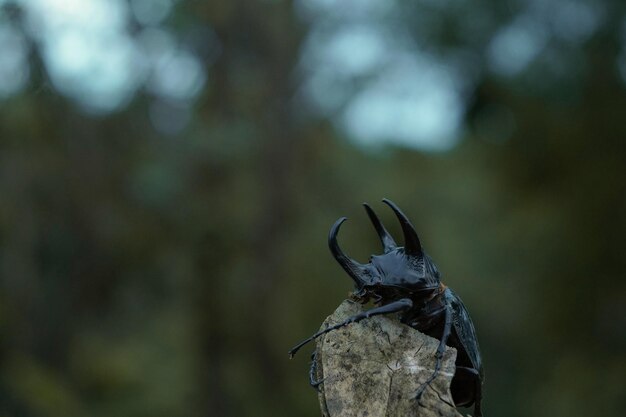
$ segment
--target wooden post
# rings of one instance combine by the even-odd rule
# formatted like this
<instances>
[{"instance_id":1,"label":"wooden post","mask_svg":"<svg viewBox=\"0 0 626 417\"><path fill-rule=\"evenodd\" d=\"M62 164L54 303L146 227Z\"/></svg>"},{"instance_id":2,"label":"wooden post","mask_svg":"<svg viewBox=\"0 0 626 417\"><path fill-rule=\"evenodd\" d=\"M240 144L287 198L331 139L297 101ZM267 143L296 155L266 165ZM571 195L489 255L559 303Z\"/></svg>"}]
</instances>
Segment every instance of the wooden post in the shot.
<instances>
[{"instance_id":1,"label":"wooden post","mask_svg":"<svg viewBox=\"0 0 626 417\"><path fill-rule=\"evenodd\" d=\"M329 333L319 338L317 342L317 379L324 379L319 391L320 406L325 417L412 417L463 417L455 408L450 394L449 387L455 368L456 351L453 347L446 350L439 375L425 391L419 403L415 398L415 394L422 383L434 372L435 354L439 341L425 335L399 322L397 315L370 318ZM358 303L346 299L329 318L327 318L322 327L338 323L361 311L363 307Z\"/></svg>"}]
</instances>

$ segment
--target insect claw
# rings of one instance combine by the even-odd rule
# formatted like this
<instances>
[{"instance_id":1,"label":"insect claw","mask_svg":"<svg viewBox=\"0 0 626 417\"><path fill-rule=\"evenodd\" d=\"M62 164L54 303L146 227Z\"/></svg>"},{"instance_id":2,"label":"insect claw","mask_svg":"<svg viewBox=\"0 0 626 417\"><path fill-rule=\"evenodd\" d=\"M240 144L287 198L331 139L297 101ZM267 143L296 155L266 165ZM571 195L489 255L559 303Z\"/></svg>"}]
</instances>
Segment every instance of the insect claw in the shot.
<instances>
[{"instance_id":1,"label":"insect claw","mask_svg":"<svg viewBox=\"0 0 626 417\"><path fill-rule=\"evenodd\" d=\"M418 402L420 405L424 405L421 403L421 399L424 392L428 384L423 384L418 390L415 396L415 398Z\"/></svg>"},{"instance_id":2,"label":"insect claw","mask_svg":"<svg viewBox=\"0 0 626 417\"><path fill-rule=\"evenodd\" d=\"M321 378L323 379L317 380L315 379L317 375L317 350L311 354L311 364L309 372L309 382L312 388L313 387L319 394L319 385L323 383L324 382L326 378Z\"/></svg>"},{"instance_id":3,"label":"insect claw","mask_svg":"<svg viewBox=\"0 0 626 417\"><path fill-rule=\"evenodd\" d=\"M311 387L313 387L318 393L320 389L319 386L327 379L325 378L322 379L317 381L311 381L310 383Z\"/></svg>"}]
</instances>

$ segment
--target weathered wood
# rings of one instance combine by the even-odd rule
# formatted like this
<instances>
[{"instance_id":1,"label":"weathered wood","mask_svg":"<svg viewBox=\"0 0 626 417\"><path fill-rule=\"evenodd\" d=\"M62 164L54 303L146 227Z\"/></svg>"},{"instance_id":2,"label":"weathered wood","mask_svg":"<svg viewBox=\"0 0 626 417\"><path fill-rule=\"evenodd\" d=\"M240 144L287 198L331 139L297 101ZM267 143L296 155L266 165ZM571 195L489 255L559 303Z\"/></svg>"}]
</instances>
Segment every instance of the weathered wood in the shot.
<instances>
[{"instance_id":1,"label":"weathered wood","mask_svg":"<svg viewBox=\"0 0 626 417\"><path fill-rule=\"evenodd\" d=\"M462 417L454 407L449 388L454 371L456 350L450 347L446 350L439 375L426 390L418 404L415 394L422 383L434 372L435 354L439 341L423 334L399 322L395 315L389 317L381 316L363 320L322 336L317 340L317 378L325 380L320 386L319 397L323 415L327 417L384 417L414 417ZM338 323L361 311L363 307L358 303L346 299L325 321L322 328Z\"/></svg>"}]
</instances>

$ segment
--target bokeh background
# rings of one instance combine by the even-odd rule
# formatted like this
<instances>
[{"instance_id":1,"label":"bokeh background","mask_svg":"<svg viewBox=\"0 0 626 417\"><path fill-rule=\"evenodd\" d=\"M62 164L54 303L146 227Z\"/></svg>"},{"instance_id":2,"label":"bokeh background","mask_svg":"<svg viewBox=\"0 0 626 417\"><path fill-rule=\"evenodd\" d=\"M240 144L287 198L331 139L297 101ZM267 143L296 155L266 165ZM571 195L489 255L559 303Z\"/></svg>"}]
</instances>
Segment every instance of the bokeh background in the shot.
<instances>
[{"instance_id":1,"label":"bokeh background","mask_svg":"<svg viewBox=\"0 0 626 417\"><path fill-rule=\"evenodd\" d=\"M463 298L474 319L483 353L486 373L484 409L486 416L535 417L623 416L626 412L626 297L624 248L626 225L626 4L620 0L417 0L413 1L337 0L193 1L155 0L0 0L0 413L1 417L158 416L319 416L317 400L307 381L308 351L289 361L286 350L316 329L350 291L351 283L325 247L328 228L340 215L350 216L339 239L347 252L361 261L380 247L360 203L369 200L395 234L400 229L380 198L394 199L412 219L446 281Z\"/></svg>"}]
</instances>

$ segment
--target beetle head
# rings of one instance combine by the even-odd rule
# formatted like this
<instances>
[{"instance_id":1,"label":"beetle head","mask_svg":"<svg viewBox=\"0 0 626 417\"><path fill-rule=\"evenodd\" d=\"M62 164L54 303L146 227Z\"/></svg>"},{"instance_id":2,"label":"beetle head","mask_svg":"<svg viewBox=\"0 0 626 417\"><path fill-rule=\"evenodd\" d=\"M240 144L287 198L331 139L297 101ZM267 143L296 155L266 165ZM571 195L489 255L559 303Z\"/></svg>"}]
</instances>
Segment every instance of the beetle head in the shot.
<instances>
[{"instance_id":1,"label":"beetle head","mask_svg":"<svg viewBox=\"0 0 626 417\"><path fill-rule=\"evenodd\" d=\"M357 294L375 293L384 297L406 296L409 294L422 293L426 296L439 287L439 272L431 259L423 250L416 231L408 219L394 203L387 199L383 199L384 203L388 205L395 213L401 225L404 236L404 246L398 246L369 205L363 203L366 211L380 238L383 248L383 254L371 256L368 264L362 264L345 255L337 243L337 236L341 225L347 218L341 217L332 227L329 234L329 247L334 257L355 282Z\"/></svg>"}]
</instances>

